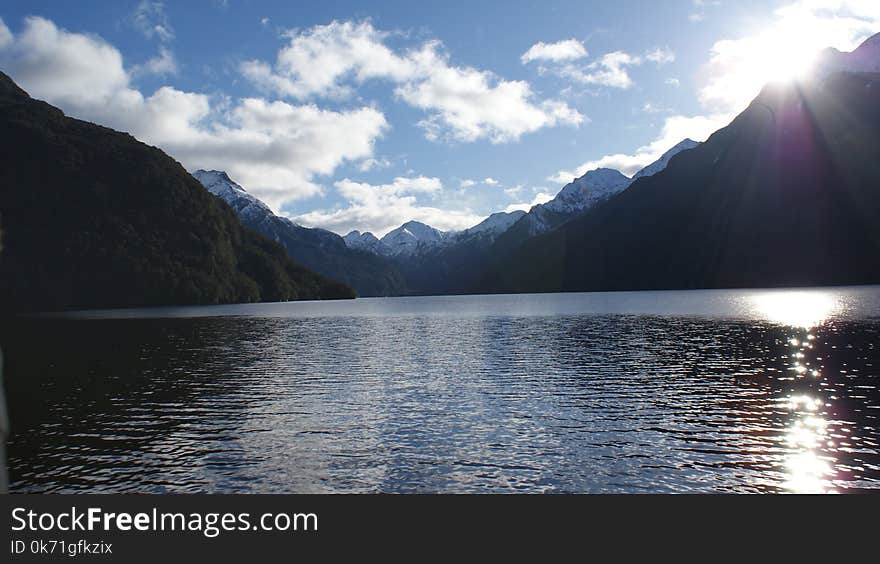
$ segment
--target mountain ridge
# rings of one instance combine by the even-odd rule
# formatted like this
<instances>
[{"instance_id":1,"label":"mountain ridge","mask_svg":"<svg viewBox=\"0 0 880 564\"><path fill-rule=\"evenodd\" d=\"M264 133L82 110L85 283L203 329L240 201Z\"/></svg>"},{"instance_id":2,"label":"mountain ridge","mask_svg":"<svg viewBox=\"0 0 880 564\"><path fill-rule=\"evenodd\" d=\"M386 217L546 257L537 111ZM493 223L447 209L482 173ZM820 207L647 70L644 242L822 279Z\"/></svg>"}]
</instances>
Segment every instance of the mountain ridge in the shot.
<instances>
[{"instance_id":1,"label":"mountain ridge","mask_svg":"<svg viewBox=\"0 0 880 564\"><path fill-rule=\"evenodd\" d=\"M291 258L320 274L349 285L362 297L400 294L405 292L405 281L393 265L384 259L363 250L351 249L341 236L326 230L301 226L287 218L276 215L268 206L231 179L224 171L207 171L199 169L192 173L205 189L229 204L245 225L282 245Z\"/></svg>"},{"instance_id":2,"label":"mountain ridge","mask_svg":"<svg viewBox=\"0 0 880 564\"><path fill-rule=\"evenodd\" d=\"M838 73L821 82L768 86L731 124L713 134L705 143L672 159L663 174L641 179L619 196L558 229L528 241L486 271L474 291L489 292L598 291L862 284L880 282L880 192L880 164L880 74Z\"/></svg>"},{"instance_id":3,"label":"mountain ridge","mask_svg":"<svg viewBox=\"0 0 880 564\"><path fill-rule=\"evenodd\" d=\"M61 110L31 97L0 71L0 203L5 245L0 260L0 308L10 312L32 311L335 298L354 296L349 288L314 273L291 261L279 246L242 226L229 206L206 192L176 161L158 149L137 141L132 135L65 116Z\"/></svg>"}]
</instances>

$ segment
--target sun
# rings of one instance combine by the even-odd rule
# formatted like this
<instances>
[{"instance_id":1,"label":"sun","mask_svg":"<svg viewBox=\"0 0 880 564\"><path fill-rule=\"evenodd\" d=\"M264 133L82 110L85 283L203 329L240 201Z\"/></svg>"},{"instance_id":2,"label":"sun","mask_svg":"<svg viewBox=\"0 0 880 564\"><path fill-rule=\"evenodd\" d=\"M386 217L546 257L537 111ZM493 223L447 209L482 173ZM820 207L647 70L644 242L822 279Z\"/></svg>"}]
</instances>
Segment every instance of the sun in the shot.
<instances>
[{"instance_id":1,"label":"sun","mask_svg":"<svg viewBox=\"0 0 880 564\"><path fill-rule=\"evenodd\" d=\"M821 50L827 46L820 43L820 39L816 36L803 31L799 32L790 26L779 26L779 27L765 31L755 43L751 59L756 82L770 83L789 82L807 78L813 68Z\"/></svg>"}]
</instances>

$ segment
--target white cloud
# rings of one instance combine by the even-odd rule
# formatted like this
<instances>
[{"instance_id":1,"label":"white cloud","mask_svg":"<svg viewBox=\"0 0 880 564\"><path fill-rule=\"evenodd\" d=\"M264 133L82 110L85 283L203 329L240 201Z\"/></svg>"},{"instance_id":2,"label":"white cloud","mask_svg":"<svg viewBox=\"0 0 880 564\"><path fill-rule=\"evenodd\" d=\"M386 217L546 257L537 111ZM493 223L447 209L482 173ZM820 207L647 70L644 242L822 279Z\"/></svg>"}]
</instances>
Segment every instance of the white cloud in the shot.
<instances>
[{"instance_id":1,"label":"white cloud","mask_svg":"<svg viewBox=\"0 0 880 564\"><path fill-rule=\"evenodd\" d=\"M132 23L143 35L149 39L155 37L164 42L174 40L174 32L168 21L167 17L164 10L164 3L159 1L141 0L132 15Z\"/></svg>"},{"instance_id":2,"label":"white cloud","mask_svg":"<svg viewBox=\"0 0 880 564\"><path fill-rule=\"evenodd\" d=\"M152 74L161 76L168 75L176 75L179 71L176 59L173 53L163 45L159 49L159 54L152 58L142 65L137 65L132 68L131 74L135 75L144 74Z\"/></svg>"},{"instance_id":3,"label":"white cloud","mask_svg":"<svg viewBox=\"0 0 880 564\"><path fill-rule=\"evenodd\" d=\"M774 20L767 23L767 27L747 36L719 41L713 45L705 74L705 82L698 94L705 113L693 116L676 115L666 118L662 130L653 141L630 154L612 154L587 162L572 170L560 171L549 178L563 185L591 170L601 167L615 168L629 176L656 159L664 152L686 137L702 142L716 130L725 126L751 102L765 84L782 76L790 76L793 69L810 61L810 56L829 46L848 51L880 29L880 4L874 0L796 0L776 10ZM694 3L702 8L719 4L710 0ZM666 83L677 87L681 83L676 79L667 79Z\"/></svg>"},{"instance_id":4,"label":"white cloud","mask_svg":"<svg viewBox=\"0 0 880 564\"><path fill-rule=\"evenodd\" d=\"M679 88L681 85L680 80L676 78L672 77L667 79L663 82L667 85L675 87L675 88Z\"/></svg>"},{"instance_id":5,"label":"white cloud","mask_svg":"<svg viewBox=\"0 0 880 564\"><path fill-rule=\"evenodd\" d=\"M246 77L264 90L299 99L321 96L339 98L351 96L355 86L371 79L382 79L396 84L395 93L399 99L428 113L428 117L419 122L430 140L448 139L466 142L488 139L494 143L516 141L524 134L555 125L578 125L587 119L563 102L555 100L537 101L527 82L502 80L489 72L467 67L452 67L439 41L428 41L416 49L396 51L384 44L391 34L375 29L368 20L359 23L336 21L305 30L288 32L289 44L280 50L274 65L258 60L245 61L240 68Z\"/></svg>"},{"instance_id":6,"label":"white cloud","mask_svg":"<svg viewBox=\"0 0 880 564\"><path fill-rule=\"evenodd\" d=\"M13 37L11 32L5 24L2 18L0 18L0 49L1 49L9 45L13 41Z\"/></svg>"},{"instance_id":7,"label":"white cloud","mask_svg":"<svg viewBox=\"0 0 880 564\"><path fill-rule=\"evenodd\" d=\"M491 186L495 186L499 184L499 181L491 177L488 177L483 180L484 185L485 184Z\"/></svg>"},{"instance_id":8,"label":"white cloud","mask_svg":"<svg viewBox=\"0 0 880 564\"><path fill-rule=\"evenodd\" d=\"M38 17L30 17L25 20L23 31L6 41L1 54L4 69L21 85L32 94L66 107L98 106L108 103L122 91L127 90L129 77L123 67L121 54L115 48L96 37L70 33L58 29L51 21Z\"/></svg>"},{"instance_id":9,"label":"white cloud","mask_svg":"<svg viewBox=\"0 0 880 564\"><path fill-rule=\"evenodd\" d=\"M389 128L384 115L374 108L365 107L342 111L325 110L312 105L295 105L252 98L235 101L164 87L147 96L132 88L119 51L98 37L68 32L58 28L49 20L32 16L25 20L23 30L0 48L0 65L33 96L46 100L74 116L130 132L140 139L163 148L189 168L223 168L277 211L283 203L319 193L321 189L315 177L330 175L342 162L363 160L373 156L374 141Z\"/></svg>"},{"instance_id":10,"label":"white cloud","mask_svg":"<svg viewBox=\"0 0 880 564\"><path fill-rule=\"evenodd\" d=\"M363 172L367 172L376 169L384 169L389 167L393 164L387 158L381 157L383 158L368 158L362 161L357 167L359 171Z\"/></svg>"},{"instance_id":11,"label":"white cloud","mask_svg":"<svg viewBox=\"0 0 880 564\"><path fill-rule=\"evenodd\" d=\"M764 28L750 35L716 42L712 47L710 60L706 70L707 82L700 92L700 101L707 107L721 111L740 112L758 93L766 83L807 69L812 58L827 46L846 51L852 50L863 40L880 30L880 3L872 0L801 0L786 5L776 10L775 19Z\"/></svg>"},{"instance_id":12,"label":"white cloud","mask_svg":"<svg viewBox=\"0 0 880 564\"><path fill-rule=\"evenodd\" d=\"M598 85L624 89L630 89L634 83L627 71L627 67L639 65L643 62L641 58L621 51L615 51L604 55L598 60L583 68L572 65L567 65L560 70L561 76L581 83Z\"/></svg>"},{"instance_id":13,"label":"white cloud","mask_svg":"<svg viewBox=\"0 0 880 564\"><path fill-rule=\"evenodd\" d=\"M669 64L675 61L675 54L671 49L658 47L647 52L644 58L659 65Z\"/></svg>"},{"instance_id":14,"label":"white cloud","mask_svg":"<svg viewBox=\"0 0 880 564\"><path fill-rule=\"evenodd\" d=\"M400 56L383 44L390 34L375 29L368 20L359 23L334 21L326 25L318 25L304 31L289 31L286 35L290 42L279 51L274 67L264 62L255 60L244 62L241 68L244 75L266 90L299 99L315 96L341 97L350 95L353 91L347 82L361 83L369 79L384 78L399 82L407 80L415 76L418 70L415 61L409 56Z\"/></svg>"},{"instance_id":15,"label":"white cloud","mask_svg":"<svg viewBox=\"0 0 880 564\"><path fill-rule=\"evenodd\" d=\"M467 188L472 187L477 184L477 182L473 180L469 179L462 179L460 183L460 187L463 188Z\"/></svg>"},{"instance_id":16,"label":"white cloud","mask_svg":"<svg viewBox=\"0 0 880 564\"><path fill-rule=\"evenodd\" d=\"M523 211L527 212L534 206L546 203L554 199L556 195L546 192L538 192L530 203L524 203L512 204L506 207L504 211L508 213L515 211Z\"/></svg>"},{"instance_id":17,"label":"white cloud","mask_svg":"<svg viewBox=\"0 0 880 564\"><path fill-rule=\"evenodd\" d=\"M574 39L570 39L552 43L539 42L531 46L521 57L521 61L524 65L537 60L558 62L578 59L586 57L588 53L582 42Z\"/></svg>"},{"instance_id":18,"label":"white cloud","mask_svg":"<svg viewBox=\"0 0 880 564\"><path fill-rule=\"evenodd\" d=\"M423 80L407 82L396 89L394 93L411 105L433 113L420 123L424 128L429 139L451 138L458 141L471 142L484 138L496 143L516 141L524 134L561 124L578 125L587 118L561 101L547 100L536 104L528 82L521 81L507 81L498 79L491 73L468 67L453 67L448 65L445 57L432 50L423 50L418 57L419 63L431 69Z\"/></svg>"},{"instance_id":19,"label":"white cloud","mask_svg":"<svg viewBox=\"0 0 880 564\"><path fill-rule=\"evenodd\" d=\"M266 17L262 17L260 21L261 25L264 27L268 26L270 22L270 18Z\"/></svg>"},{"instance_id":20,"label":"white cloud","mask_svg":"<svg viewBox=\"0 0 880 564\"><path fill-rule=\"evenodd\" d=\"M634 154L617 154L607 155L595 160L589 161L572 170L566 171L560 171L547 179L559 184L564 185L581 176L587 172L599 168L610 168L618 170L627 176L631 176L646 166L654 162L664 153L682 140L688 138L698 141L705 141L713 132L729 123L731 116L724 114L707 116L672 116L665 119L663 128L657 138L647 145L638 148Z\"/></svg>"},{"instance_id":21,"label":"white cloud","mask_svg":"<svg viewBox=\"0 0 880 564\"><path fill-rule=\"evenodd\" d=\"M461 230L480 222L483 217L468 210L443 209L420 202L418 198L435 196L443 190L443 184L436 177L398 177L388 184L376 185L344 179L333 184L338 193L348 201L348 206L332 210L319 210L293 217L294 221L308 226L319 226L344 235L354 229L371 232L380 237L389 231L410 220L420 221L442 230Z\"/></svg>"}]
</instances>

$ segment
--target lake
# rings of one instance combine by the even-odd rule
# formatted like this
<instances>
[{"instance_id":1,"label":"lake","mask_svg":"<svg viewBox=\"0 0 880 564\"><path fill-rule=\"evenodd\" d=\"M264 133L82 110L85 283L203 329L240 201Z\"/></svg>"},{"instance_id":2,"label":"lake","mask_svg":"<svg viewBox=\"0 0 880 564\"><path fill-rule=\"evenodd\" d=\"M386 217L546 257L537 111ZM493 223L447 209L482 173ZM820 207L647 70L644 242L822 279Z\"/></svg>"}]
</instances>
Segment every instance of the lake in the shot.
<instances>
[{"instance_id":1,"label":"lake","mask_svg":"<svg viewBox=\"0 0 880 564\"><path fill-rule=\"evenodd\" d=\"M880 488L880 286L849 288L430 297L82 312L16 320L4 326L2 340L13 433L9 447L12 492L301 493L326 492L856 492Z\"/></svg>"}]
</instances>

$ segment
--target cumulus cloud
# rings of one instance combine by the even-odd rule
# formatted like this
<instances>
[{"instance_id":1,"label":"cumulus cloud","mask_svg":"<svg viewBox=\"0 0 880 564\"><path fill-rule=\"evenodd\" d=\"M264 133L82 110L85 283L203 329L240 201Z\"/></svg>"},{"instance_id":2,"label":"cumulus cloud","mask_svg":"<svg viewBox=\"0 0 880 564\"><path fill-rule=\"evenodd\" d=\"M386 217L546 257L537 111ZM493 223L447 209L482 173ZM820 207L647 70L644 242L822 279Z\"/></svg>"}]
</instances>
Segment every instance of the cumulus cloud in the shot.
<instances>
[{"instance_id":1,"label":"cumulus cloud","mask_svg":"<svg viewBox=\"0 0 880 564\"><path fill-rule=\"evenodd\" d=\"M661 155L684 139L688 138L698 141L704 141L715 131L729 123L730 117L724 113L704 116L685 116L677 115L666 118L660 133L652 142L639 148L632 154L623 153L607 155L595 160L586 162L572 170L560 171L547 179L562 185L566 184L592 170L599 168L610 168L615 169L630 177L646 166L659 159Z\"/></svg>"},{"instance_id":2,"label":"cumulus cloud","mask_svg":"<svg viewBox=\"0 0 880 564\"><path fill-rule=\"evenodd\" d=\"M488 177L483 180L484 185L485 184L491 186L495 186L499 184L499 181L491 177Z\"/></svg>"},{"instance_id":3,"label":"cumulus cloud","mask_svg":"<svg viewBox=\"0 0 880 564\"><path fill-rule=\"evenodd\" d=\"M477 182L471 179L462 179L460 183L460 187L463 188L467 188L475 186Z\"/></svg>"},{"instance_id":4,"label":"cumulus cloud","mask_svg":"<svg viewBox=\"0 0 880 564\"><path fill-rule=\"evenodd\" d=\"M535 103L528 82L498 80L491 73L467 67L452 67L434 52L423 56L435 61L426 79L401 85L394 91L398 96L413 106L433 113L420 123L430 140L449 138L459 141L472 142L485 137L494 143L503 143L517 140L524 134L561 124L579 125L586 118L563 102L552 100Z\"/></svg>"},{"instance_id":5,"label":"cumulus cloud","mask_svg":"<svg viewBox=\"0 0 880 564\"><path fill-rule=\"evenodd\" d=\"M400 82L414 77L417 72L416 63L411 56L398 54L384 44L389 34L374 28L368 20L358 23L349 21L343 22L334 21L329 24L315 26L304 31L288 31L285 35L289 40L288 44L279 51L274 66L260 60L252 60L242 63L241 70L245 76L267 91L299 99L317 96L332 97L349 96L353 91L349 83L361 83L370 79L382 78Z\"/></svg>"},{"instance_id":6,"label":"cumulus cloud","mask_svg":"<svg viewBox=\"0 0 880 564\"><path fill-rule=\"evenodd\" d=\"M469 67L452 66L439 41L429 41L416 48L396 51L385 44L391 34L375 29L371 22L334 22L286 34L290 42L279 51L274 65L258 60L245 61L241 66L242 74L265 91L297 99L320 97L343 98L352 96L355 86L374 79L389 81L396 85L395 94L401 100L426 112L428 116L419 122L429 139L468 142L487 139L494 143L516 141L524 134L555 125L577 125L585 121L586 117L563 102L555 100L537 101L528 83L521 81L506 81L489 72Z\"/></svg>"},{"instance_id":7,"label":"cumulus cloud","mask_svg":"<svg viewBox=\"0 0 880 564\"><path fill-rule=\"evenodd\" d=\"M319 193L321 189L315 178L331 174L345 161L359 161L372 157L374 142L389 128L384 115L373 107L364 107L341 111L324 110L312 104L300 105L254 98L233 101L165 86L148 96L133 88L119 51L99 37L64 31L47 19L31 17L25 20L23 30L0 47L0 65L33 96L46 100L74 116L129 132L140 139L163 148L189 168L217 168L226 170L277 211L283 203Z\"/></svg>"},{"instance_id":8,"label":"cumulus cloud","mask_svg":"<svg viewBox=\"0 0 880 564\"><path fill-rule=\"evenodd\" d=\"M598 60L593 62L585 68L569 65L560 69L561 76L585 84L592 84L623 89L629 89L635 84L628 73L627 67L639 65L643 62L640 57L621 51L615 51L604 55Z\"/></svg>"},{"instance_id":9,"label":"cumulus cloud","mask_svg":"<svg viewBox=\"0 0 880 564\"><path fill-rule=\"evenodd\" d=\"M142 65L136 65L131 69L131 74L135 75L146 74L152 74L161 76L170 75L176 75L179 69L173 52L163 45L159 49L159 53Z\"/></svg>"},{"instance_id":10,"label":"cumulus cloud","mask_svg":"<svg viewBox=\"0 0 880 564\"><path fill-rule=\"evenodd\" d=\"M588 53L582 42L574 39L569 39L553 43L549 43L539 42L531 46L521 57L521 63L527 64L533 61L551 61L555 62L575 60L586 57Z\"/></svg>"},{"instance_id":11,"label":"cumulus cloud","mask_svg":"<svg viewBox=\"0 0 880 564\"><path fill-rule=\"evenodd\" d=\"M334 185L338 193L347 200L349 205L332 210L318 210L297 216L293 220L304 225L317 226L343 234L355 229L371 232L380 237L408 220L418 220L442 230L461 230L480 222L483 217L468 210L443 209L419 200L434 197L444 189L442 183L438 178L419 176L415 177L398 177L389 183L377 185L345 179L338 181Z\"/></svg>"},{"instance_id":12,"label":"cumulus cloud","mask_svg":"<svg viewBox=\"0 0 880 564\"><path fill-rule=\"evenodd\" d=\"M128 87L129 77L123 67L122 58L118 50L96 37L69 33L59 29L50 21L42 18L30 17L25 20L23 30L16 36L9 35L1 54L4 69L20 84L35 95L66 107L98 106L108 103Z\"/></svg>"},{"instance_id":13,"label":"cumulus cloud","mask_svg":"<svg viewBox=\"0 0 880 564\"><path fill-rule=\"evenodd\" d=\"M532 200L531 202L527 202L512 204L506 207L504 211L508 213L516 211L523 211L527 212L534 206L546 203L554 199L555 195L548 192L538 192Z\"/></svg>"}]
</instances>

